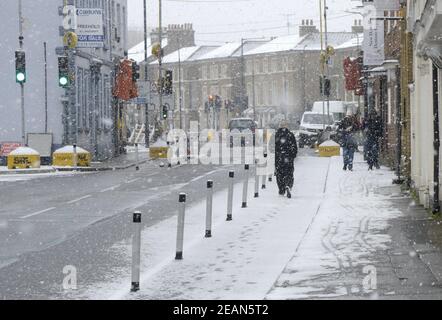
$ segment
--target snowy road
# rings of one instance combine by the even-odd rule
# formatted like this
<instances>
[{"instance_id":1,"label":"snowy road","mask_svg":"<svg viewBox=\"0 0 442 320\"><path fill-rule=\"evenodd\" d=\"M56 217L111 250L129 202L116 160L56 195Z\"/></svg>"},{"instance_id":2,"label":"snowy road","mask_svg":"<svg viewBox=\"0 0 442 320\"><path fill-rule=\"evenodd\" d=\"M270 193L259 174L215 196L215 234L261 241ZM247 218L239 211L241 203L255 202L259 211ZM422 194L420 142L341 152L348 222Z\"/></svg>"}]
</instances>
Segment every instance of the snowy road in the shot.
<instances>
[{"instance_id":1,"label":"snowy road","mask_svg":"<svg viewBox=\"0 0 442 320\"><path fill-rule=\"evenodd\" d=\"M278 196L275 182L269 183L258 199L253 199L254 179L250 179L248 208L241 209L242 180L239 176L235 183L233 222L226 222L226 197L227 171L234 167L184 166L167 169L147 164L137 173L130 170L1 184L3 201L11 199L22 189L41 195L42 201L36 201L34 196L20 203L7 202L1 213L1 237L3 266L0 270L1 298L36 299L230 299L280 299L427 298L440 299L442 295L438 249L430 245L425 237L414 239L410 230L416 227L416 220L427 224L419 228L438 227L391 183L394 174L386 169L368 172L360 154L356 155L355 172L342 172L341 158L318 158L312 150L302 149L295 165L295 185L292 199ZM131 278L131 214L135 208L143 213L141 269L141 292L129 293ZM184 191L188 193L183 261L175 261L177 194ZM213 238L205 238L205 183L207 179L215 180ZM63 270L68 265L77 269L77 290L62 290ZM71 191L71 184L80 184L84 187ZM235 167L237 174L241 176L242 167Z\"/></svg>"},{"instance_id":2,"label":"snowy road","mask_svg":"<svg viewBox=\"0 0 442 320\"><path fill-rule=\"evenodd\" d=\"M130 169L119 171L43 177L36 179L0 182L0 244L0 282L1 286L0 298L47 298L57 296L60 292L59 287L63 278L62 269L67 265L78 265L83 277L79 280L91 282L101 279L101 272L112 268L119 263L118 258L106 250L113 244L130 236L131 214L136 208L150 215L144 222L147 227L176 214L176 195L182 191L188 192L190 204L204 197L205 179L214 179L216 188L226 186L229 167L195 166L179 166L171 168L159 168L157 163L149 163L142 166L140 172Z\"/></svg>"}]
</instances>

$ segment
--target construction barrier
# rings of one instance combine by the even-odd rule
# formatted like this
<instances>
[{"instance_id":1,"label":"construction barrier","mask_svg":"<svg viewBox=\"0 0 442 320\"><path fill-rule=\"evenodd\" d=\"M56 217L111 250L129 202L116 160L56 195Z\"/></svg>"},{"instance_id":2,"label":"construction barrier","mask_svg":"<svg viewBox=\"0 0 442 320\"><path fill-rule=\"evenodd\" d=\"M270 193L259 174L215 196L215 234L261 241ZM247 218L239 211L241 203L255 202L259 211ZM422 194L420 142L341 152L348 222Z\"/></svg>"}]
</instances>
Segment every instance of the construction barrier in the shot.
<instances>
[{"instance_id":1,"label":"construction barrier","mask_svg":"<svg viewBox=\"0 0 442 320\"><path fill-rule=\"evenodd\" d=\"M322 157L327 157L340 156L341 152L340 149L341 149L340 145L335 142L331 140L327 140L329 141L326 141L319 146L319 156Z\"/></svg>"},{"instance_id":2,"label":"construction barrier","mask_svg":"<svg viewBox=\"0 0 442 320\"><path fill-rule=\"evenodd\" d=\"M31 148L25 147L20 147L8 154L8 169L23 169L36 168L40 168L40 154L35 150Z\"/></svg>"},{"instance_id":3,"label":"construction barrier","mask_svg":"<svg viewBox=\"0 0 442 320\"><path fill-rule=\"evenodd\" d=\"M76 146L76 156L75 154L73 146L66 146L62 148L57 150L53 154L53 166L64 167L89 167L91 163L91 154L86 150ZM76 163L74 162L76 157Z\"/></svg>"}]
</instances>

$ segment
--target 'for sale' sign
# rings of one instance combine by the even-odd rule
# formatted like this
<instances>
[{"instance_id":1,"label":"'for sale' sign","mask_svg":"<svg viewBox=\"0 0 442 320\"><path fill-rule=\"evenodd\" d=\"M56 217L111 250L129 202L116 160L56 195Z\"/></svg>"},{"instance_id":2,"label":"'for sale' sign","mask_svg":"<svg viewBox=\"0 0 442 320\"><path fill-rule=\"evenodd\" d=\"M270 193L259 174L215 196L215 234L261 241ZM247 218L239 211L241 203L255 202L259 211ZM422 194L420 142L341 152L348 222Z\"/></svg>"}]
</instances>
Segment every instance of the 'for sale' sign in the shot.
<instances>
[{"instance_id":1,"label":"'for sale' sign","mask_svg":"<svg viewBox=\"0 0 442 320\"><path fill-rule=\"evenodd\" d=\"M77 8L76 12L77 18L77 26L76 33L78 37L78 43L77 47L82 48L100 48L104 46L104 39L103 16L103 10L99 8Z\"/></svg>"}]
</instances>

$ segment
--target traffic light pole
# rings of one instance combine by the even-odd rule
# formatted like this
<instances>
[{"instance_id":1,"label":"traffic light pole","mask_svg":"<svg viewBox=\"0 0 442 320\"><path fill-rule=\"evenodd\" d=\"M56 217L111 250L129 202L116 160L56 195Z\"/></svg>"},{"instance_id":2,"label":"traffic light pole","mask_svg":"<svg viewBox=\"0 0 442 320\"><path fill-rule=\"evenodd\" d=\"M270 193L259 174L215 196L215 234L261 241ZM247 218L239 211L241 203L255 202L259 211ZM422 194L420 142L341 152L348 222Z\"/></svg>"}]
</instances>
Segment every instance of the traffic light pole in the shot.
<instances>
[{"instance_id":1,"label":"traffic light pole","mask_svg":"<svg viewBox=\"0 0 442 320\"><path fill-rule=\"evenodd\" d=\"M162 47L162 0L159 0L159 37L160 51L158 60L159 70L159 99L160 111L163 107L163 87L164 83L162 75L162 57L163 51L162 53L163 48ZM162 120L163 134L165 134L166 133L167 129L167 120L163 119ZM165 135L163 136L166 137Z\"/></svg>"},{"instance_id":2,"label":"traffic light pole","mask_svg":"<svg viewBox=\"0 0 442 320\"><path fill-rule=\"evenodd\" d=\"M24 86L24 82L20 82L21 98L21 111L22 133L22 145L24 146L26 145L25 122L25 107ZM20 49L22 52L23 48L23 39L24 41L23 32L23 26L22 5L22 0L18 0L19 21L19 43Z\"/></svg>"},{"instance_id":3,"label":"traffic light pole","mask_svg":"<svg viewBox=\"0 0 442 320\"><path fill-rule=\"evenodd\" d=\"M144 79L147 86L148 83L148 69L147 58L148 60L147 45L147 3L146 5L147 0L141 0L143 1L144 11L144 61L145 65L144 70ZM150 135L149 116L148 103L146 100L145 109L145 142L146 148L149 148L150 144ZM147 96L147 91L150 91L150 83L146 93Z\"/></svg>"}]
</instances>

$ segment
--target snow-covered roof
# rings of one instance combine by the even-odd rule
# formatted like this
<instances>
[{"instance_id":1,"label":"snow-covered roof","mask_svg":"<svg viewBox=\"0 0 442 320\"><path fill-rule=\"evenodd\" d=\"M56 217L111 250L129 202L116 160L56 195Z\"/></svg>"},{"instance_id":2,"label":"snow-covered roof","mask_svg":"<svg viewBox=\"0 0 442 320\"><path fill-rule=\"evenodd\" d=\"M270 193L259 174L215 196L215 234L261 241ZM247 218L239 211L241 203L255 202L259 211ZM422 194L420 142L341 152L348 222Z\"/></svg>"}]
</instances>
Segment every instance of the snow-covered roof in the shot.
<instances>
[{"instance_id":1,"label":"snow-covered roof","mask_svg":"<svg viewBox=\"0 0 442 320\"><path fill-rule=\"evenodd\" d=\"M213 46L194 46L182 48L171 53L167 55L163 58L162 62L166 64L169 63L178 63L179 61L183 62L197 60L202 56L215 49L219 47ZM158 60L151 62L151 64L158 64Z\"/></svg>"},{"instance_id":2,"label":"snow-covered roof","mask_svg":"<svg viewBox=\"0 0 442 320\"><path fill-rule=\"evenodd\" d=\"M302 37L296 35L282 36L269 41L263 40L258 40L244 41L242 50L245 56L277 52L302 50L308 50L319 51L321 48L321 40L319 34L309 34ZM241 41L228 43L220 46L196 46L180 48L180 62L218 59L234 57L239 57L241 54ZM359 44L361 47L364 35L347 32L336 32L328 34L328 44L332 46L336 49L342 49L355 47ZM144 42L129 50L129 57L137 61L144 61ZM179 61L178 56L178 49L163 58L163 63L176 63ZM139 60L131 56L131 52L141 52ZM158 64L156 60L150 64ZM147 49L151 52L151 46Z\"/></svg>"},{"instance_id":3,"label":"snow-covered roof","mask_svg":"<svg viewBox=\"0 0 442 320\"><path fill-rule=\"evenodd\" d=\"M304 37L299 37L299 35L291 35L279 37L259 46L256 48L247 52L245 55L251 55L268 53L286 51L294 50L298 44Z\"/></svg>"},{"instance_id":4,"label":"snow-covered roof","mask_svg":"<svg viewBox=\"0 0 442 320\"><path fill-rule=\"evenodd\" d=\"M227 43L215 49L200 57L199 60L217 59L231 57L241 46L241 42L233 42L231 43Z\"/></svg>"},{"instance_id":5,"label":"snow-covered roof","mask_svg":"<svg viewBox=\"0 0 442 320\"><path fill-rule=\"evenodd\" d=\"M318 33L313 33L308 35L298 43L298 46L294 49L297 50L317 51L321 50L321 35ZM357 38L355 33L345 32L329 32L327 39L328 45L332 46L336 49L342 45L347 43L355 38ZM322 39L325 40L325 38ZM362 41L361 44L362 46ZM324 46L325 48L325 43Z\"/></svg>"},{"instance_id":6,"label":"snow-covered roof","mask_svg":"<svg viewBox=\"0 0 442 320\"><path fill-rule=\"evenodd\" d=\"M346 42L342 44L335 47L335 49L344 49L356 47L362 47L364 37L363 34L357 34L355 33L353 38Z\"/></svg>"},{"instance_id":7,"label":"snow-covered roof","mask_svg":"<svg viewBox=\"0 0 442 320\"><path fill-rule=\"evenodd\" d=\"M200 47L198 46L191 46L193 47L188 47L182 48L171 53L170 54L163 57L162 61L164 64L171 63L176 63L180 61L183 62L189 59ZM155 61L150 64L158 64L158 61Z\"/></svg>"},{"instance_id":8,"label":"snow-covered roof","mask_svg":"<svg viewBox=\"0 0 442 320\"><path fill-rule=\"evenodd\" d=\"M143 61L144 61L144 41L143 41L128 50L128 58L133 60L139 63ZM147 55L148 57L152 56L152 52L151 54L152 48L151 39L147 39L148 43L147 51ZM167 39L165 38L166 39L162 39L162 48L166 47L168 43Z\"/></svg>"}]
</instances>

